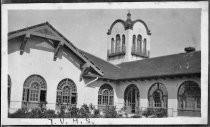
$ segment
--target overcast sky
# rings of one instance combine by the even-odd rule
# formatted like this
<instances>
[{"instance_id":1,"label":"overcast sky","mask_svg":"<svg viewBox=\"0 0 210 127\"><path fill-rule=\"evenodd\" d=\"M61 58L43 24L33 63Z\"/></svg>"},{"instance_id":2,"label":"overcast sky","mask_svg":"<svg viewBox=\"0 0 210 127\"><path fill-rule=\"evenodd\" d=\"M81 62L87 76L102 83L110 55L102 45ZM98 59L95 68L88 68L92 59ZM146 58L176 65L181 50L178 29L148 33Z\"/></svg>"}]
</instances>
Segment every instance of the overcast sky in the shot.
<instances>
[{"instance_id":1,"label":"overcast sky","mask_svg":"<svg viewBox=\"0 0 210 127\"><path fill-rule=\"evenodd\" d=\"M107 32L112 23L117 19L121 19L126 20L127 10L116 9L112 10L107 9L103 10L93 10L90 9L86 10L46 10L20 10L16 11L10 10L8 14L8 32L20 29L33 25L39 24L47 21L69 40L77 47L95 55L103 59L106 59L107 49ZM146 23L152 34L151 37L151 57L154 57L172 54L184 52L184 47L192 46L196 48L196 50L200 50L200 41L201 9L134 9L130 9L131 15L131 20L141 19Z\"/></svg>"}]
</instances>

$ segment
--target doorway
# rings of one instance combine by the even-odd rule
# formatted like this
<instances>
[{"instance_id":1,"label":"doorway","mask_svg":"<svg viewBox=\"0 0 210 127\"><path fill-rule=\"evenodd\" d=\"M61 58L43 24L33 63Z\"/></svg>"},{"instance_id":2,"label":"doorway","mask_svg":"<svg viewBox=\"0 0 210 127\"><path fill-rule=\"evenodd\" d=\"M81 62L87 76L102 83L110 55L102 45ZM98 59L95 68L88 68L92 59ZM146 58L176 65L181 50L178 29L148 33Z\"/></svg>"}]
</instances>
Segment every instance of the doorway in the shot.
<instances>
[{"instance_id":1,"label":"doorway","mask_svg":"<svg viewBox=\"0 0 210 127\"><path fill-rule=\"evenodd\" d=\"M136 113L138 111L139 107L139 91L137 87L133 84L132 84L128 86L125 91L124 96L125 108L127 113Z\"/></svg>"}]
</instances>

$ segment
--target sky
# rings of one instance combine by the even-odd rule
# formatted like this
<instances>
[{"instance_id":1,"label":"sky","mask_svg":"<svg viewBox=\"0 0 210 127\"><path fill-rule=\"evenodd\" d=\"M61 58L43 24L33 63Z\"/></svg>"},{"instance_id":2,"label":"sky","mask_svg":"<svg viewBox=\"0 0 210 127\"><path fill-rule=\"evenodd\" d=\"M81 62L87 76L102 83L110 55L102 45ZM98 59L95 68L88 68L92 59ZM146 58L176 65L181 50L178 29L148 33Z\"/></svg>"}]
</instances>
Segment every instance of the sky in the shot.
<instances>
[{"instance_id":1,"label":"sky","mask_svg":"<svg viewBox=\"0 0 210 127\"><path fill-rule=\"evenodd\" d=\"M94 9L70 10L72 9L65 10L59 9L61 10L9 10L8 15L8 30L9 32L42 23L47 21L78 48L95 55L103 59L106 59L107 51L107 42L111 43L107 39L107 32L111 25L115 20L120 19L126 20L126 18L128 11L127 9ZM197 48L195 49L200 51L201 45L200 39L201 37L201 9L130 9L131 15L132 20L140 19L144 21L147 25L151 32L150 53L151 57L155 57L179 53L184 53L184 48L189 46Z\"/></svg>"}]
</instances>

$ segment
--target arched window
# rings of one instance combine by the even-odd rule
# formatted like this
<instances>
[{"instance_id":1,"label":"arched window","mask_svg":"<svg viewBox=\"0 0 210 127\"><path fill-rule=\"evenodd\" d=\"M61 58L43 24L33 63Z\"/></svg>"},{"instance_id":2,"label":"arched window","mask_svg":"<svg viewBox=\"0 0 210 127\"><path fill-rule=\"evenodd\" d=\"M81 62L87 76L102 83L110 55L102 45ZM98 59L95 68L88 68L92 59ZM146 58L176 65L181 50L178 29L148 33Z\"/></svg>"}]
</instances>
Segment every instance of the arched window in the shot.
<instances>
[{"instance_id":1,"label":"arched window","mask_svg":"<svg viewBox=\"0 0 210 127\"><path fill-rule=\"evenodd\" d=\"M140 34L137 36L137 50L139 53L141 49L142 37Z\"/></svg>"},{"instance_id":2,"label":"arched window","mask_svg":"<svg viewBox=\"0 0 210 127\"><path fill-rule=\"evenodd\" d=\"M120 52L121 45L120 43L121 39L120 41L120 35L118 33L116 36L116 52Z\"/></svg>"},{"instance_id":3,"label":"arched window","mask_svg":"<svg viewBox=\"0 0 210 127\"><path fill-rule=\"evenodd\" d=\"M115 43L114 45L115 41L114 43L114 38L112 38L111 41L111 53L114 53L115 47Z\"/></svg>"},{"instance_id":4,"label":"arched window","mask_svg":"<svg viewBox=\"0 0 210 127\"><path fill-rule=\"evenodd\" d=\"M113 89L109 84L105 84L101 86L98 93L98 102L99 108L105 106L109 105L107 106L113 106L114 104L114 94Z\"/></svg>"},{"instance_id":5,"label":"arched window","mask_svg":"<svg viewBox=\"0 0 210 127\"><path fill-rule=\"evenodd\" d=\"M58 85L57 88L57 97L56 102L57 106L64 106L73 105L75 106L77 102L77 89L75 83L70 79L66 78L66 79L61 80Z\"/></svg>"},{"instance_id":6,"label":"arched window","mask_svg":"<svg viewBox=\"0 0 210 127\"><path fill-rule=\"evenodd\" d=\"M144 38L142 48L144 49L142 50L144 55L146 55L146 50L147 42L146 38Z\"/></svg>"},{"instance_id":7,"label":"arched window","mask_svg":"<svg viewBox=\"0 0 210 127\"><path fill-rule=\"evenodd\" d=\"M132 51L135 52L136 48L136 37L137 36L133 35L133 42Z\"/></svg>"},{"instance_id":8,"label":"arched window","mask_svg":"<svg viewBox=\"0 0 210 127\"><path fill-rule=\"evenodd\" d=\"M152 85L149 90L148 93L149 107L154 108L154 107L159 108L167 108L167 104L168 96L167 90L165 86L166 85L164 85L160 83L156 83Z\"/></svg>"},{"instance_id":9,"label":"arched window","mask_svg":"<svg viewBox=\"0 0 210 127\"><path fill-rule=\"evenodd\" d=\"M201 91L199 86L196 82L190 81L187 81L183 82L180 86L178 90L178 115L190 115L194 114L195 115L199 115L200 117L200 113L201 103L200 101L201 97Z\"/></svg>"},{"instance_id":10,"label":"arched window","mask_svg":"<svg viewBox=\"0 0 210 127\"><path fill-rule=\"evenodd\" d=\"M47 88L47 84L44 78L38 75L32 75L30 76L25 80L23 88L23 96L22 100L23 102L22 107L25 107L26 105L27 108L31 108L39 106L40 103L45 103L46 105L46 98Z\"/></svg>"},{"instance_id":11,"label":"arched window","mask_svg":"<svg viewBox=\"0 0 210 127\"><path fill-rule=\"evenodd\" d=\"M10 107L10 103L11 93L11 85L12 85L10 76L8 74L8 107Z\"/></svg>"},{"instance_id":12,"label":"arched window","mask_svg":"<svg viewBox=\"0 0 210 127\"><path fill-rule=\"evenodd\" d=\"M128 113L136 113L134 112L138 111L139 105L139 90L134 84L130 84L132 85L129 85L126 89L124 93L124 100L127 114Z\"/></svg>"},{"instance_id":13,"label":"arched window","mask_svg":"<svg viewBox=\"0 0 210 127\"><path fill-rule=\"evenodd\" d=\"M122 51L126 52L125 51L126 49L125 48L125 35L123 33L122 38Z\"/></svg>"}]
</instances>

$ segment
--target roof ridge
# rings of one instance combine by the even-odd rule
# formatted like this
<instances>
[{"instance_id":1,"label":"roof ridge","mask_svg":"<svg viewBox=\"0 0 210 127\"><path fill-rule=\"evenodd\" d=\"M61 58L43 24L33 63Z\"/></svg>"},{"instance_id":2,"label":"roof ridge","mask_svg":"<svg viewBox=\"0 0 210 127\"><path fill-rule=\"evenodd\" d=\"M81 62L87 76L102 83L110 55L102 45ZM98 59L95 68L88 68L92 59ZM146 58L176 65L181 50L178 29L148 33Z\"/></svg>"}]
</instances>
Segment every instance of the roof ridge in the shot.
<instances>
[{"instance_id":1,"label":"roof ridge","mask_svg":"<svg viewBox=\"0 0 210 127\"><path fill-rule=\"evenodd\" d=\"M201 52L202 51L199 50L195 51L187 53L183 52L184 53L179 53L167 55L154 57L150 58L149 59L149 60L154 59L157 59L171 56L180 55L189 54ZM119 64L116 65L119 65L131 63L135 63L135 62L148 60L148 59L143 59L141 60L137 60L133 61L123 62Z\"/></svg>"},{"instance_id":2,"label":"roof ridge","mask_svg":"<svg viewBox=\"0 0 210 127\"><path fill-rule=\"evenodd\" d=\"M7 34L9 35L19 32L30 29L41 26L47 24L47 25L50 24L50 23L46 21L47 22L40 23L36 25L33 25L25 27L21 29L11 31Z\"/></svg>"}]
</instances>

